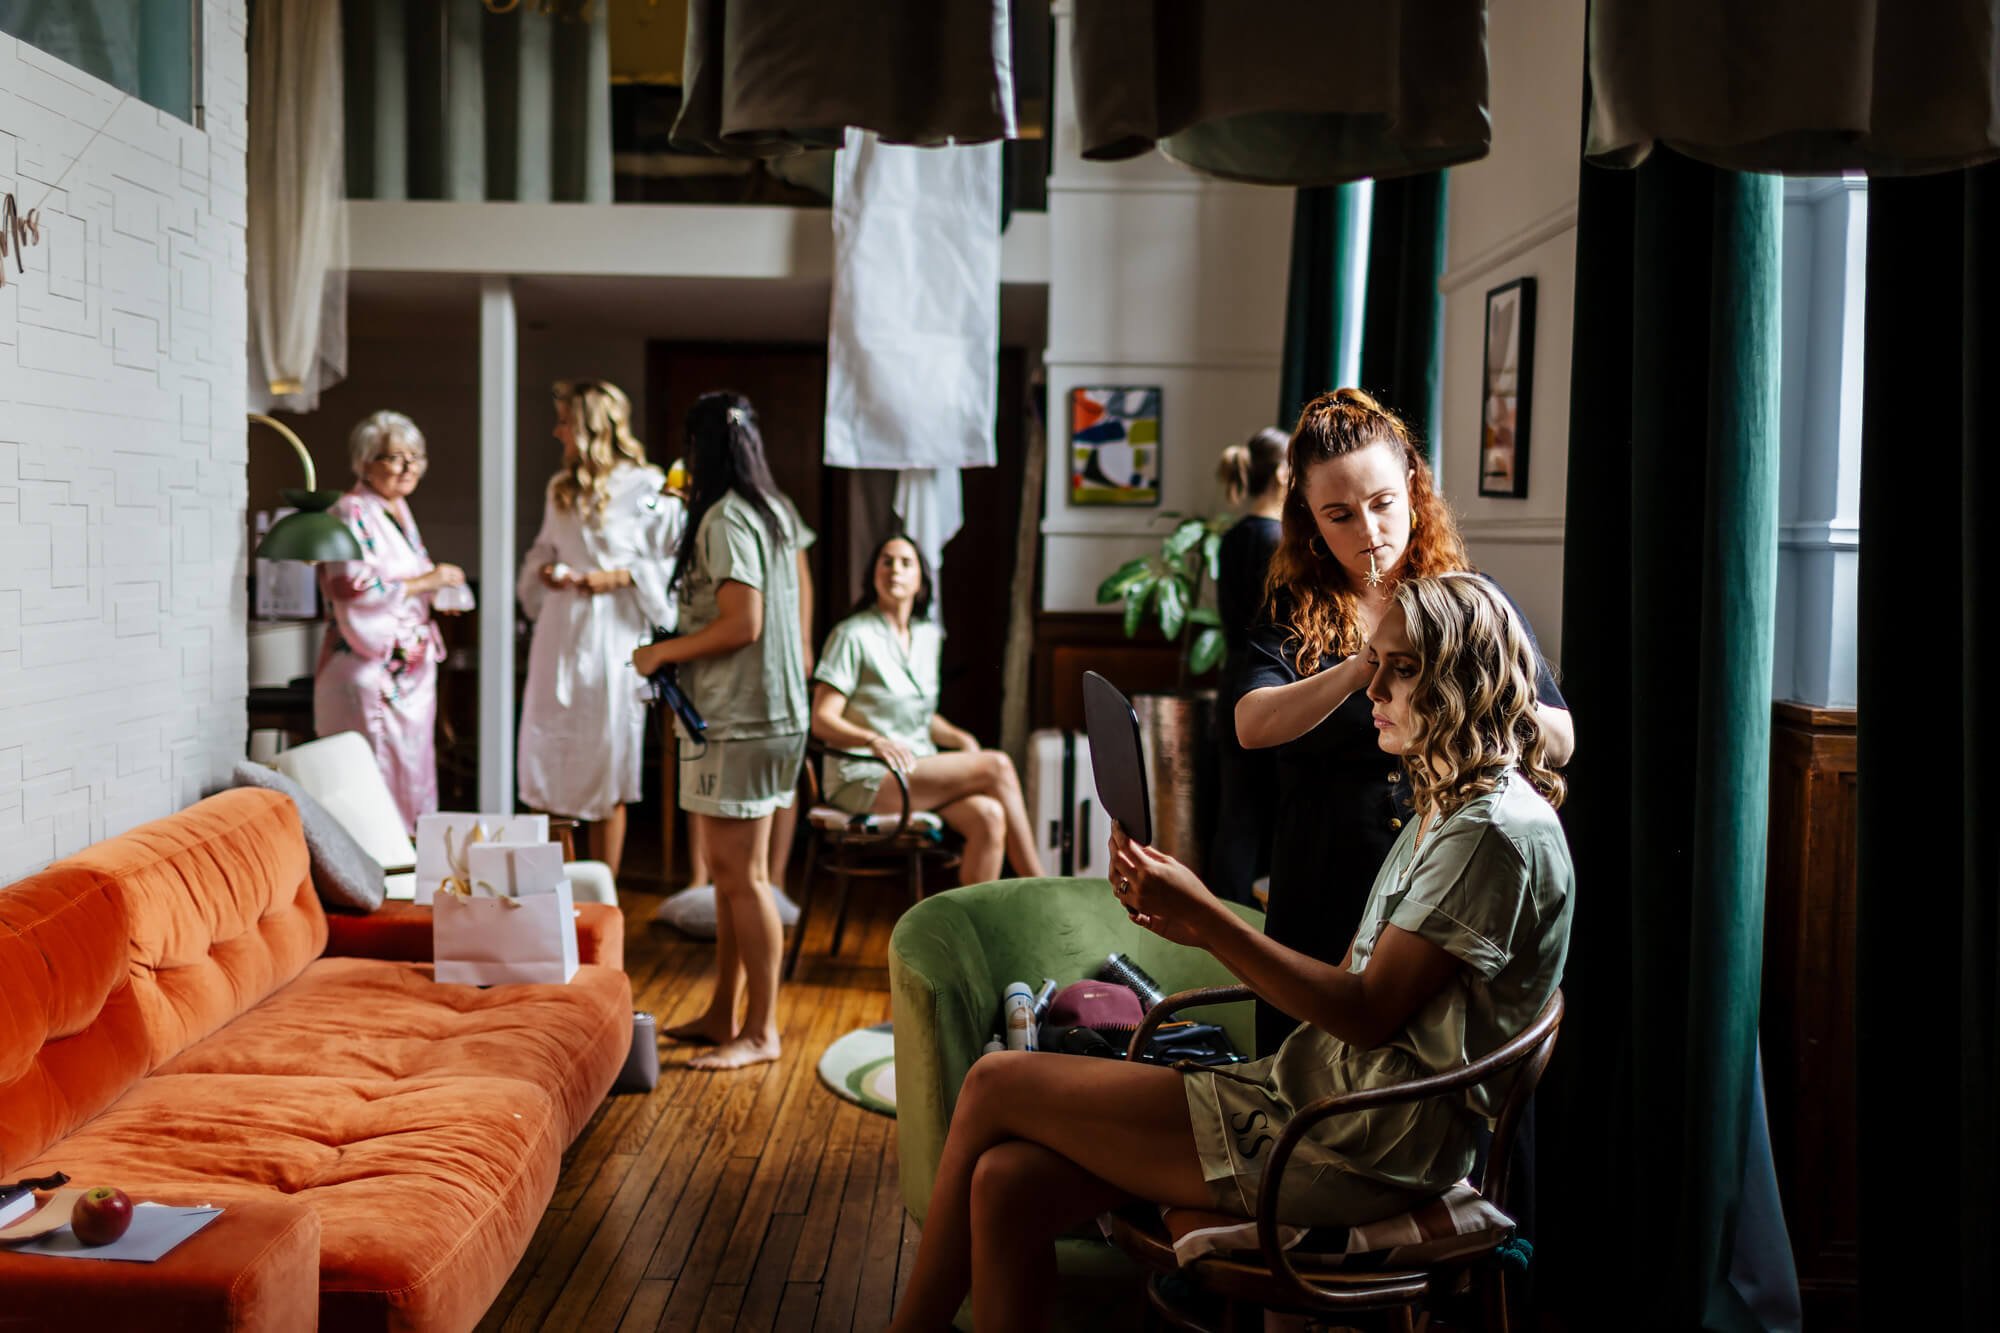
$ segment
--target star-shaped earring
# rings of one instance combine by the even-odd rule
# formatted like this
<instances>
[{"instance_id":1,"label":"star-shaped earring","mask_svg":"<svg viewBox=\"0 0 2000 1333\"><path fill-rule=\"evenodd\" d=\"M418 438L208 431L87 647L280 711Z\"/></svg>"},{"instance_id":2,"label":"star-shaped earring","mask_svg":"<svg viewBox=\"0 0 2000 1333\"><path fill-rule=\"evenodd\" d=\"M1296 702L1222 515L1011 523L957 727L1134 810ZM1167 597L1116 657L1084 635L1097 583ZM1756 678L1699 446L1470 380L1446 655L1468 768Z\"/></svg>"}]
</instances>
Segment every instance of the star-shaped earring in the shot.
<instances>
[{"instance_id":1,"label":"star-shaped earring","mask_svg":"<svg viewBox=\"0 0 2000 1333\"><path fill-rule=\"evenodd\" d=\"M1374 552L1371 550L1369 557L1369 569L1366 579L1367 586L1371 588L1378 588L1383 585L1384 579L1378 568Z\"/></svg>"}]
</instances>

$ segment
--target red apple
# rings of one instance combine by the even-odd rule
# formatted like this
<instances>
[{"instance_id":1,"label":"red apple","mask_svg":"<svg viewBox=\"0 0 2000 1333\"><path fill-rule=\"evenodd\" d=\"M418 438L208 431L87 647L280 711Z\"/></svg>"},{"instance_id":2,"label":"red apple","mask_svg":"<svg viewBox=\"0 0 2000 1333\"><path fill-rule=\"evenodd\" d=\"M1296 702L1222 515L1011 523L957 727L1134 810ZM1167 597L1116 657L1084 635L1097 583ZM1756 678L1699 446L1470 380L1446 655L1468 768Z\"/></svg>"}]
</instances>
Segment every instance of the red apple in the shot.
<instances>
[{"instance_id":1,"label":"red apple","mask_svg":"<svg viewBox=\"0 0 2000 1333\"><path fill-rule=\"evenodd\" d=\"M71 1221L71 1228L78 1241L87 1246L101 1246L115 1241L124 1235L130 1226L133 1210L131 1200L123 1191L108 1187L98 1187L86 1192L74 1205Z\"/></svg>"}]
</instances>

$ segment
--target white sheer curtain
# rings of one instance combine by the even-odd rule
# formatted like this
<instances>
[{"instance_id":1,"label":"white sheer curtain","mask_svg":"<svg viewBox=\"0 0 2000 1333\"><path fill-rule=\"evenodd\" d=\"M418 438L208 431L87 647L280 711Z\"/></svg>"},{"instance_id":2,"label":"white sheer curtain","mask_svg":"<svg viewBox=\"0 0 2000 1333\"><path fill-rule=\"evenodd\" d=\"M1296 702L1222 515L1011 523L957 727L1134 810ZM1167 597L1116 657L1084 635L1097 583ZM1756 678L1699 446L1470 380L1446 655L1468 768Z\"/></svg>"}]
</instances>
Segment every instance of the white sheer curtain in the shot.
<instances>
[{"instance_id":1,"label":"white sheer curtain","mask_svg":"<svg viewBox=\"0 0 2000 1333\"><path fill-rule=\"evenodd\" d=\"M315 0L259 0L253 25L249 108L248 231L252 403L311 411L321 393L345 375L346 236L343 179L344 142L341 38L338 6Z\"/></svg>"}]
</instances>

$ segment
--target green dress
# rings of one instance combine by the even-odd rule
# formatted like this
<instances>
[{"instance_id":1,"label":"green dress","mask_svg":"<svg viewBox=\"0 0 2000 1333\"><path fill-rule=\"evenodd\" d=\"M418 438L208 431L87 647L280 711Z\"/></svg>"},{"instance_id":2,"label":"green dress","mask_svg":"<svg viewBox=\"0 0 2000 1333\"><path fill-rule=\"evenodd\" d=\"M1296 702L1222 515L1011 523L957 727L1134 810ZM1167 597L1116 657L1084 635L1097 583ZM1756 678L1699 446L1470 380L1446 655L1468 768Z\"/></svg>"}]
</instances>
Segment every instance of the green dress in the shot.
<instances>
[{"instance_id":1,"label":"green dress","mask_svg":"<svg viewBox=\"0 0 2000 1333\"><path fill-rule=\"evenodd\" d=\"M890 621L877 609L869 607L836 624L821 654L813 678L846 696L845 720L902 743L918 758L938 752L929 731L938 708L942 630L934 619L911 619L907 652ZM870 811L889 770L881 763L836 759L829 770L827 801L853 814Z\"/></svg>"},{"instance_id":2,"label":"green dress","mask_svg":"<svg viewBox=\"0 0 2000 1333\"><path fill-rule=\"evenodd\" d=\"M1377 876L1352 947L1351 971L1364 971L1383 928L1391 924L1429 940L1464 963L1454 979L1413 1015L1401 1031L1374 1049L1358 1049L1309 1024L1300 1024L1274 1055L1227 1072L1192 1071L1184 1083L1202 1167L1219 1209L1253 1216L1264 1163L1293 1110L1326 1096L1381 1086L1450 1070L1489 1052L1528 1026L1560 983L1569 939L1574 880L1566 839L1553 809L1517 769L1445 818L1415 847L1416 820L1403 831ZM1393 1215L1463 1179L1474 1162L1476 1132L1496 1115L1503 1088L1498 1081L1456 1096L1366 1110L1320 1122L1298 1147L1286 1171L1280 1218L1302 1225L1354 1225Z\"/></svg>"}]
</instances>

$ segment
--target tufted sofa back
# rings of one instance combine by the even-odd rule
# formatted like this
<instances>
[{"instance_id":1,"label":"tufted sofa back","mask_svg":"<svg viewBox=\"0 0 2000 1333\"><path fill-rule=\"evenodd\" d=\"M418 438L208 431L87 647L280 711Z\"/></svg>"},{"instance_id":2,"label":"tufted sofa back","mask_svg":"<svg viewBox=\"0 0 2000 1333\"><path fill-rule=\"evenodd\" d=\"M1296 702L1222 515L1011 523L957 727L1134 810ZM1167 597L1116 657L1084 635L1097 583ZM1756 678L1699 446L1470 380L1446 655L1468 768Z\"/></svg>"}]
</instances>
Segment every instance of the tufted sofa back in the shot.
<instances>
[{"instance_id":1,"label":"tufted sofa back","mask_svg":"<svg viewBox=\"0 0 2000 1333\"><path fill-rule=\"evenodd\" d=\"M328 927L313 890L297 809L277 792L243 789L223 793L88 849L14 885L0 888L0 1178L89 1120L150 1071L219 1028L297 976L324 948Z\"/></svg>"}]
</instances>

